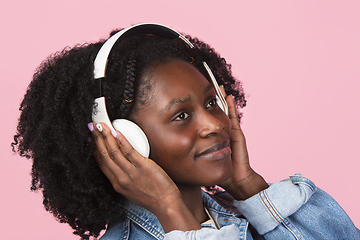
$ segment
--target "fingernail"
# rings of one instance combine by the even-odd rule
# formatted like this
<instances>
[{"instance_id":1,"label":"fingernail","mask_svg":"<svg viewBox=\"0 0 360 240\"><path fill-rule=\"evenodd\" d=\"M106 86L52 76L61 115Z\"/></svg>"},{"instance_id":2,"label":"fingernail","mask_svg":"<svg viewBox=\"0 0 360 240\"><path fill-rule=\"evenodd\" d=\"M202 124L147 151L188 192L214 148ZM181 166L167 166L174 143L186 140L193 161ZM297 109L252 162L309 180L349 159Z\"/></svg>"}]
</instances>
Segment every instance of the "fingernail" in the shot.
<instances>
[{"instance_id":1,"label":"fingernail","mask_svg":"<svg viewBox=\"0 0 360 240\"><path fill-rule=\"evenodd\" d=\"M88 129L92 132L94 129L94 127L92 123L88 123L87 125Z\"/></svg>"},{"instance_id":2,"label":"fingernail","mask_svg":"<svg viewBox=\"0 0 360 240\"><path fill-rule=\"evenodd\" d=\"M117 136L117 132L115 130L111 130L111 134L116 138Z\"/></svg>"},{"instance_id":3,"label":"fingernail","mask_svg":"<svg viewBox=\"0 0 360 240\"><path fill-rule=\"evenodd\" d=\"M99 122L96 126L100 133L101 132L103 131L102 126Z\"/></svg>"}]
</instances>

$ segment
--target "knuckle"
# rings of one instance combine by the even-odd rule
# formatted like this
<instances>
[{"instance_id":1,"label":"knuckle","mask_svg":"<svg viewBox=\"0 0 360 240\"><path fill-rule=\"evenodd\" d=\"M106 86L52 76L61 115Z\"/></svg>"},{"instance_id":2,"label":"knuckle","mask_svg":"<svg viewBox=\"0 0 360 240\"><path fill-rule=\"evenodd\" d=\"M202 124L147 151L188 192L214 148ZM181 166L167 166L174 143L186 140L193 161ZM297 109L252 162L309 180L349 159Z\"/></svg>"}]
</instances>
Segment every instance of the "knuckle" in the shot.
<instances>
[{"instance_id":1,"label":"knuckle","mask_svg":"<svg viewBox=\"0 0 360 240\"><path fill-rule=\"evenodd\" d=\"M129 189L131 184L130 184L129 180L121 179L117 179L117 182L112 184L114 189L116 190L114 191L121 192L122 190L126 190Z\"/></svg>"},{"instance_id":2,"label":"knuckle","mask_svg":"<svg viewBox=\"0 0 360 240\"><path fill-rule=\"evenodd\" d=\"M99 158L100 162L103 162L104 163L108 155L109 154L105 151L100 151L99 154Z\"/></svg>"},{"instance_id":3,"label":"knuckle","mask_svg":"<svg viewBox=\"0 0 360 240\"><path fill-rule=\"evenodd\" d=\"M119 185L120 184L114 183L112 183L112 185L115 191L119 193L121 193L122 189Z\"/></svg>"},{"instance_id":4,"label":"knuckle","mask_svg":"<svg viewBox=\"0 0 360 240\"><path fill-rule=\"evenodd\" d=\"M96 141L99 139L99 135L94 133L92 136L95 142Z\"/></svg>"},{"instance_id":5,"label":"knuckle","mask_svg":"<svg viewBox=\"0 0 360 240\"><path fill-rule=\"evenodd\" d=\"M241 129L239 125L233 125L232 124L231 129L236 130L240 130Z\"/></svg>"},{"instance_id":6,"label":"knuckle","mask_svg":"<svg viewBox=\"0 0 360 240\"><path fill-rule=\"evenodd\" d=\"M229 118L232 119L237 119L237 115L233 114L229 114Z\"/></svg>"},{"instance_id":7,"label":"knuckle","mask_svg":"<svg viewBox=\"0 0 360 240\"><path fill-rule=\"evenodd\" d=\"M102 136L102 137L105 141L107 139L107 135L106 132L103 131Z\"/></svg>"},{"instance_id":8,"label":"knuckle","mask_svg":"<svg viewBox=\"0 0 360 240\"><path fill-rule=\"evenodd\" d=\"M117 151L115 150L111 150L109 154L109 156L112 160L116 160L115 159L117 155Z\"/></svg>"},{"instance_id":9,"label":"knuckle","mask_svg":"<svg viewBox=\"0 0 360 240\"><path fill-rule=\"evenodd\" d=\"M134 149L132 148L133 149L126 150L124 151L124 155L126 159L131 159L132 158L134 153Z\"/></svg>"}]
</instances>

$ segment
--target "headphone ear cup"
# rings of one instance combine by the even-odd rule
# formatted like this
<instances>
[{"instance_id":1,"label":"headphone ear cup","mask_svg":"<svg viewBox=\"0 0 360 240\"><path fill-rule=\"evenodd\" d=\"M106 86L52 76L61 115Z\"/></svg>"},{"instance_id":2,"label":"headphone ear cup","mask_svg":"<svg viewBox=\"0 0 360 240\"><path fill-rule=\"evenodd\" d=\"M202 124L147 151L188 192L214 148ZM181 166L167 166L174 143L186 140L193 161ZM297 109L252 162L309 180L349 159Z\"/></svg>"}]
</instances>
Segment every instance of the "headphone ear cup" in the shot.
<instances>
[{"instance_id":1,"label":"headphone ear cup","mask_svg":"<svg viewBox=\"0 0 360 240\"><path fill-rule=\"evenodd\" d=\"M150 148L147 137L140 127L133 122L125 119L117 119L112 122L113 127L117 130L121 132L128 141L133 147L136 150L143 156L147 158L149 157L150 149Z\"/></svg>"}]
</instances>

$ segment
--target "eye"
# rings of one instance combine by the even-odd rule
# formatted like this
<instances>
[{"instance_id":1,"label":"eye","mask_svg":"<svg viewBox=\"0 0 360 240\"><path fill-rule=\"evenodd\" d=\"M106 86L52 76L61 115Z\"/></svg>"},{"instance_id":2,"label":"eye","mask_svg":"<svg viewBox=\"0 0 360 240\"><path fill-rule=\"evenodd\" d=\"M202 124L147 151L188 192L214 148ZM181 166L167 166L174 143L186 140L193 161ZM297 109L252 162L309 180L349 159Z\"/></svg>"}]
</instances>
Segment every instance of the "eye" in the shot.
<instances>
[{"instance_id":1,"label":"eye","mask_svg":"<svg viewBox=\"0 0 360 240\"><path fill-rule=\"evenodd\" d=\"M181 121L186 119L191 115L187 114L189 113L183 112L181 113L174 118L173 121Z\"/></svg>"},{"instance_id":2,"label":"eye","mask_svg":"<svg viewBox=\"0 0 360 240\"><path fill-rule=\"evenodd\" d=\"M214 99L210 100L206 107L207 108L209 108L217 106L217 101L215 97Z\"/></svg>"}]
</instances>

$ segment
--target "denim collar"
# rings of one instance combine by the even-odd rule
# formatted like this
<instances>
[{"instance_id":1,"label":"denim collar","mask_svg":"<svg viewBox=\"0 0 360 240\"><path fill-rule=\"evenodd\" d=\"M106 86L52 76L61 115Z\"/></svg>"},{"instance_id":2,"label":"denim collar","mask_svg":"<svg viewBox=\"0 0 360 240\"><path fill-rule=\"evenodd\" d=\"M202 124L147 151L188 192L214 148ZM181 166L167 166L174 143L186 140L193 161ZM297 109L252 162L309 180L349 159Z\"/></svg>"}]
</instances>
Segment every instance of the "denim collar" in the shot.
<instances>
[{"instance_id":1,"label":"denim collar","mask_svg":"<svg viewBox=\"0 0 360 240\"><path fill-rule=\"evenodd\" d=\"M207 207L209 211L213 212L217 212L222 214L235 216L240 215L240 213L237 208L233 205L233 197L229 194L226 192L222 192L211 195L208 194L203 191L202 194L203 201L205 206Z\"/></svg>"},{"instance_id":2,"label":"denim collar","mask_svg":"<svg viewBox=\"0 0 360 240\"><path fill-rule=\"evenodd\" d=\"M160 223L155 215L151 212L129 201L126 201L123 206L125 210L127 217L137 224L146 231L152 235L158 238L164 238L165 233ZM232 198L229 194L225 193L221 193L211 196L203 191L202 196L204 204L208 209L210 213L213 217L217 221L224 218L233 217L239 214L238 210L233 206L232 202Z\"/></svg>"}]
</instances>

